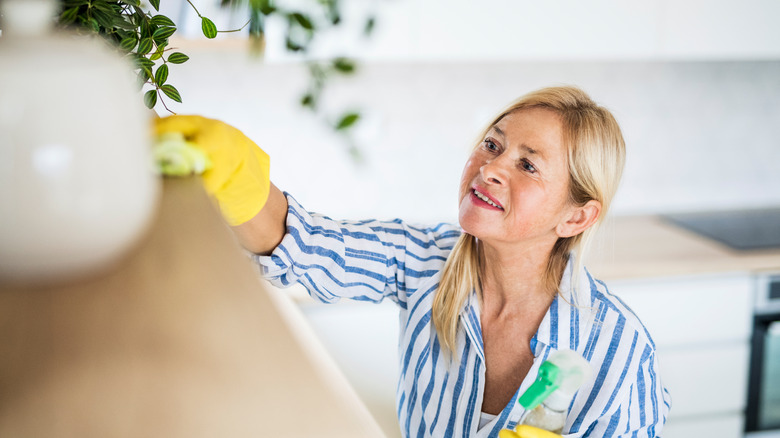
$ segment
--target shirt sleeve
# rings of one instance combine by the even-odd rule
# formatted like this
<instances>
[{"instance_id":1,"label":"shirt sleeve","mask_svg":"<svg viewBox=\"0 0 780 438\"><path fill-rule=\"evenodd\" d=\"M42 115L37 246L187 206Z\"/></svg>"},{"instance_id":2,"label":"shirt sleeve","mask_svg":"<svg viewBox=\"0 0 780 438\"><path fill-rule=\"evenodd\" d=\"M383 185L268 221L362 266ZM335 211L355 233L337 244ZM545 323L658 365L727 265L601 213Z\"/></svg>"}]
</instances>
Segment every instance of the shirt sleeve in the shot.
<instances>
[{"instance_id":1,"label":"shirt sleeve","mask_svg":"<svg viewBox=\"0 0 780 438\"><path fill-rule=\"evenodd\" d=\"M434 275L440 271L461 230L447 223L429 228L416 228L399 220L387 221L337 221L322 215L308 212L289 194L285 193L288 201L286 232L281 243L270 256L253 256L260 266L262 275L274 285L283 288L297 282L303 284L312 296L324 302L335 302L342 298L378 302L386 297L400 304L405 304L407 297L415 291L421 281Z\"/></svg>"},{"instance_id":2,"label":"shirt sleeve","mask_svg":"<svg viewBox=\"0 0 780 438\"><path fill-rule=\"evenodd\" d=\"M564 435L568 437L634 437L651 438L660 437L671 407L671 400L669 392L664 388L658 375L658 364L655 354L651 354L639 367L635 379L628 389L628 392L614 410L600 417L581 434Z\"/></svg>"}]
</instances>

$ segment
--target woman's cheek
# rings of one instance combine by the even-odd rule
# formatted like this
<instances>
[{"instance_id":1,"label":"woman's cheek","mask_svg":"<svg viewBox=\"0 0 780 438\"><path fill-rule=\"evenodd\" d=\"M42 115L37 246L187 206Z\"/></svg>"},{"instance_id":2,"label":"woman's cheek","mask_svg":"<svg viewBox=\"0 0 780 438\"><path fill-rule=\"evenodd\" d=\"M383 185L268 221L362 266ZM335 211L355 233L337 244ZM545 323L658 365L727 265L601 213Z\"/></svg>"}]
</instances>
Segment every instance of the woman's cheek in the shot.
<instances>
[{"instance_id":1,"label":"woman's cheek","mask_svg":"<svg viewBox=\"0 0 780 438\"><path fill-rule=\"evenodd\" d=\"M478 168L474 169L474 165L472 160L470 159L466 164L463 172L461 176L459 191L459 200L463 200L466 195L470 192L473 181L475 177L478 172Z\"/></svg>"}]
</instances>

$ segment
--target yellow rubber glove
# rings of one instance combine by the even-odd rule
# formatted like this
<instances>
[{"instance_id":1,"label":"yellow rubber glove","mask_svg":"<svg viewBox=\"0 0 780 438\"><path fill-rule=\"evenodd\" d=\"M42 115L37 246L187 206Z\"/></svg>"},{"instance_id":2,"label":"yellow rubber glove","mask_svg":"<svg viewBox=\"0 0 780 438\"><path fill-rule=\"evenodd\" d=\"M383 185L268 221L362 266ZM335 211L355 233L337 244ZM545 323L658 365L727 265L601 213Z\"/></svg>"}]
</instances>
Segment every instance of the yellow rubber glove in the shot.
<instances>
[{"instance_id":1,"label":"yellow rubber glove","mask_svg":"<svg viewBox=\"0 0 780 438\"><path fill-rule=\"evenodd\" d=\"M270 187L269 171L270 161L266 153L239 130L223 122L194 115L176 115L155 120L154 129L156 136L172 133L181 133L187 141L193 143L206 154L211 162L211 168L201 174L206 191L216 199L223 216L231 226L239 225L254 217L263 207L268 198Z\"/></svg>"},{"instance_id":2,"label":"yellow rubber glove","mask_svg":"<svg viewBox=\"0 0 780 438\"><path fill-rule=\"evenodd\" d=\"M499 431L499 438L562 438L562 436L542 429L526 425L518 425L514 431L506 429Z\"/></svg>"}]
</instances>

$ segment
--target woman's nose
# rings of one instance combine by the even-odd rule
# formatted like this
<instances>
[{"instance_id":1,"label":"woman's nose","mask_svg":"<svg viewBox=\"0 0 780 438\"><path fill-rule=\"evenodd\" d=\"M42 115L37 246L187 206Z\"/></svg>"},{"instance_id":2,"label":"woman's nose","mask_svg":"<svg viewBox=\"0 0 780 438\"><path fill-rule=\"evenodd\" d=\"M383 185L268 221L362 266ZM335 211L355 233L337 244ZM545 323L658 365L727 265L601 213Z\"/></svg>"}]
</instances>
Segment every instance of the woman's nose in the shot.
<instances>
[{"instance_id":1,"label":"woman's nose","mask_svg":"<svg viewBox=\"0 0 780 438\"><path fill-rule=\"evenodd\" d=\"M502 185L506 183L507 179L506 171L501 165L500 160L494 160L484 164L480 169L480 173L483 180L488 183L493 184Z\"/></svg>"}]
</instances>

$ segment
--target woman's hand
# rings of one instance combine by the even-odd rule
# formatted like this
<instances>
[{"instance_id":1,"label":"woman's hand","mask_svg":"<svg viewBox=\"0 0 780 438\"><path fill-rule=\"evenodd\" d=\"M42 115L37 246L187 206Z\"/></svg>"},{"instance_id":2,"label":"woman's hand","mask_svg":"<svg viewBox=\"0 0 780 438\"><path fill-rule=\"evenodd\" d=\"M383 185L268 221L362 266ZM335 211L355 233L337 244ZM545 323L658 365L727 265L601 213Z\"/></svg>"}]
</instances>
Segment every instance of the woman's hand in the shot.
<instances>
[{"instance_id":1,"label":"woman's hand","mask_svg":"<svg viewBox=\"0 0 780 438\"><path fill-rule=\"evenodd\" d=\"M154 120L154 131L158 137L164 134L179 133L189 142L205 153L212 166L201 175L207 192L216 199L223 216L230 225L245 248L256 253L268 253L276 247L284 235L287 209L286 197L270 182L269 175L270 161L268 156L263 150L236 128L220 121L193 115L176 115Z\"/></svg>"},{"instance_id":2,"label":"woman's hand","mask_svg":"<svg viewBox=\"0 0 780 438\"><path fill-rule=\"evenodd\" d=\"M192 115L182 116L177 115L155 120L155 132L158 137L163 134L178 133L205 153L211 162L212 167L203 173L203 182L208 193L216 198L224 217L230 225L235 226L250 220L262 209L267 199L270 187L269 171L270 159L264 151L237 129L220 121Z\"/></svg>"}]
</instances>

